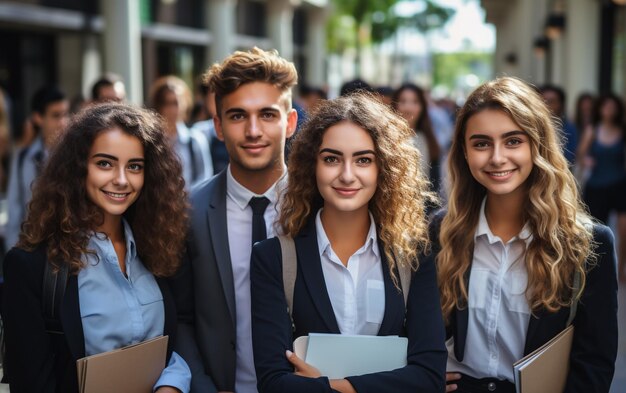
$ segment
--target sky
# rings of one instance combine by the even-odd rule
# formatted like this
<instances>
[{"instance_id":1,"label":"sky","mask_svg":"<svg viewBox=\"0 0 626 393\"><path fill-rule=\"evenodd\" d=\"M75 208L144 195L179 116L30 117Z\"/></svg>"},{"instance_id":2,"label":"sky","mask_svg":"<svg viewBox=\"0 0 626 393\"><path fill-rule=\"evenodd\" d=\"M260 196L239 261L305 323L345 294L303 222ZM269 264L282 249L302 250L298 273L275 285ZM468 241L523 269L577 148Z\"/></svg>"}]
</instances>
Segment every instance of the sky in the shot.
<instances>
[{"instance_id":1,"label":"sky","mask_svg":"<svg viewBox=\"0 0 626 393\"><path fill-rule=\"evenodd\" d=\"M401 32L401 40L404 51L408 54L422 54L433 48L438 52L455 52L469 49L489 52L495 49L495 27L485 22L485 13L478 0L435 0L438 4L457 10L453 16L441 31L431 33L427 42L422 35L416 32L407 31ZM421 1L402 1L396 7L396 12L411 14L419 11L423 6Z\"/></svg>"}]
</instances>

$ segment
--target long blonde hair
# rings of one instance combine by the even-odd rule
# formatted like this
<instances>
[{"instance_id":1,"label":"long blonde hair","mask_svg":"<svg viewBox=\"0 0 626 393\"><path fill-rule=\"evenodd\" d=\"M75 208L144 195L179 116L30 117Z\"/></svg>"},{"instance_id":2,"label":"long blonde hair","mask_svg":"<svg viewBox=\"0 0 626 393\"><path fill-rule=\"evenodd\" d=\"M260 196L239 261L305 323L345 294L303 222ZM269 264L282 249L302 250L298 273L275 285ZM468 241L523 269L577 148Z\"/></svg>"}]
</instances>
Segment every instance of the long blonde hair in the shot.
<instances>
[{"instance_id":1,"label":"long blonde hair","mask_svg":"<svg viewBox=\"0 0 626 393\"><path fill-rule=\"evenodd\" d=\"M465 279L473 257L474 237L482 201L486 194L485 188L473 178L465 158L465 135L467 122L474 115L486 109L494 109L502 111L527 133L531 147L533 168L527 180L528 197L523 208L524 218L533 236L526 250L525 261L529 278L526 293L532 312L542 309L552 312L570 304L573 278L575 271L581 272L581 288L577 296L581 294L585 281L585 260L593 260L593 251L591 219L581 201L575 180L563 155L560 135L554 125L555 121L545 104L536 91L521 80L509 77L504 77L484 84L473 92L459 112L448 161L450 187L447 212L442 222L439 238L441 249L437 257L440 292L444 317L448 319L454 308L465 308L467 303L468 291Z\"/></svg>"},{"instance_id":2,"label":"long blonde hair","mask_svg":"<svg viewBox=\"0 0 626 393\"><path fill-rule=\"evenodd\" d=\"M397 286L397 278L394 272L394 266L418 268L417 253L428 246L428 231L425 213L426 202L436 200L429 190L429 184L419 166L420 153L410 141L415 132L410 129L407 122L368 93L357 93L333 100L321 102L310 116L303 128L295 135L289 158L288 169L289 180L279 216L279 222L285 234L291 236L297 235L316 211L324 204L316 184L315 166L325 130L342 121L349 121L365 129L373 140L379 170L377 190L368 205L377 226L377 233L382 241L393 279Z\"/></svg>"}]
</instances>

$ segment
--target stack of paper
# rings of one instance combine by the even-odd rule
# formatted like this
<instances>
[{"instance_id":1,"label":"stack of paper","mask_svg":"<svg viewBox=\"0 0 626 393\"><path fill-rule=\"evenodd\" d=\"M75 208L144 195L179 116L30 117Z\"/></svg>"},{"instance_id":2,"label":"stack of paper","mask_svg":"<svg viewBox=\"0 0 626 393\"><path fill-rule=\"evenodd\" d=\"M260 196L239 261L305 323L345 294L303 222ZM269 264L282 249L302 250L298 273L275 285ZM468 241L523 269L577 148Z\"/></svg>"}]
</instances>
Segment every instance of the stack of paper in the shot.
<instances>
[{"instance_id":1,"label":"stack of paper","mask_svg":"<svg viewBox=\"0 0 626 393\"><path fill-rule=\"evenodd\" d=\"M407 365L407 349L408 341L407 337L330 334L311 333L307 336L302 336L294 341L294 351L298 357L305 360L305 362L317 368L321 374L331 379L338 379L347 377L397 369Z\"/></svg>"},{"instance_id":2,"label":"stack of paper","mask_svg":"<svg viewBox=\"0 0 626 393\"><path fill-rule=\"evenodd\" d=\"M87 357L77 360L77 366L80 393L151 393L166 364L168 336L159 336L152 339L133 345Z\"/></svg>"},{"instance_id":3,"label":"stack of paper","mask_svg":"<svg viewBox=\"0 0 626 393\"><path fill-rule=\"evenodd\" d=\"M570 325L555 337L533 352L513 364L516 390L516 393L524 393L563 392L566 382L567 376L569 369L569 358L574 332L574 327Z\"/></svg>"}]
</instances>

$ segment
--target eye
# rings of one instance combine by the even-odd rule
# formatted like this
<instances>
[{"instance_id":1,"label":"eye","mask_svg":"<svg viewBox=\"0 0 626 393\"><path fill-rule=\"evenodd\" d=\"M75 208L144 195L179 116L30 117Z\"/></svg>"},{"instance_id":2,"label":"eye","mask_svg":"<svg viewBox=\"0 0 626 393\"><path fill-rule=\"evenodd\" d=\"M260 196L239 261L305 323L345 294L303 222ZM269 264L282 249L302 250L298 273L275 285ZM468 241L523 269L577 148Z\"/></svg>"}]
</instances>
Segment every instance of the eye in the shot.
<instances>
[{"instance_id":1,"label":"eye","mask_svg":"<svg viewBox=\"0 0 626 393\"><path fill-rule=\"evenodd\" d=\"M139 163L130 163L128 166L128 168L132 171L138 172L143 170L144 166L143 164Z\"/></svg>"},{"instance_id":2,"label":"eye","mask_svg":"<svg viewBox=\"0 0 626 393\"><path fill-rule=\"evenodd\" d=\"M273 119L276 117L276 114L272 112L265 112L261 114L261 118L264 119L268 120Z\"/></svg>"},{"instance_id":3,"label":"eye","mask_svg":"<svg viewBox=\"0 0 626 393\"><path fill-rule=\"evenodd\" d=\"M373 162L372 158L368 157L359 157L356 161L357 164L362 165L367 165L372 163Z\"/></svg>"},{"instance_id":4,"label":"eye","mask_svg":"<svg viewBox=\"0 0 626 393\"><path fill-rule=\"evenodd\" d=\"M485 141L476 141L473 145L475 148L480 149L484 149L489 147L489 142Z\"/></svg>"},{"instance_id":5,"label":"eye","mask_svg":"<svg viewBox=\"0 0 626 393\"><path fill-rule=\"evenodd\" d=\"M229 118L231 120L236 121L240 120L244 118L244 115L240 113L234 113L236 114L232 114Z\"/></svg>"},{"instance_id":6,"label":"eye","mask_svg":"<svg viewBox=\"0 0 626 393\"><path fill-rule=\"evenodd\" d=\"M113 166L110 161L104 160L100 160L96 162L95 165L102 168L109 168Z\"/></svg>"},{"instance_id":7,"label":"eye","mask_svg":"<svg viewBox=\"0 0 626 393\"><path fill-rule=\"evenodd\" d=\"M330 164L337 163L339 162L338 157L334 156L325 156L324 158L323 156L323 161Z\"/></svg>"},{"instance_id":8,"label":"eye","mask_svg":"<svg viewBox=\"0 0 626 393\"><path fill-rule=\"evenodd\" d=\"M512 138L508 140L507 139L506 144L509 146L516 146L524 142L519 138Z\"/></svg>"}]
</instances>

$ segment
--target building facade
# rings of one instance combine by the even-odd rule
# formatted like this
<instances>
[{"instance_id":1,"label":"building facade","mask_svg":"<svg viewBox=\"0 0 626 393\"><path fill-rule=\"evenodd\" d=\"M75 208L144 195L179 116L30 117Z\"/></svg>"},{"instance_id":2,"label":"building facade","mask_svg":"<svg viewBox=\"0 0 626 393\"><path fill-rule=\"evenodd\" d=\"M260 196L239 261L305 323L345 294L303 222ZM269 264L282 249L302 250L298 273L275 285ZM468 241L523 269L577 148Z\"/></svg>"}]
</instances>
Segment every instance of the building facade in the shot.
<instances>
[{"instance_id":1,"label":"building facade","mask_svg":"<svg viewBox=\"0 0 626 393\"><path fill-rule=\"evenodd\" d=\"M129 101L139 104L143 103L147 88L159 75L178 74L192 87L197 82L197 78L212 63L221 60L234 50L257 46L265 49L276 48L282 56L294 61L299 71L301 81L320 86L326 81L325 26L329 0L58 0L20 0L16 1L0 1L0 84L11 99L14 125L28 114L30 97L37 88L46 83L55 83L64 88L71 98L80 95L87 97L92 83L104 72L114 72L122 76L125 81Z\"/></svg>"},{"instance_id":2,"label":"building facade","mask_svg":"<svg viewBox=\"0 0 626 393\"><path fill-rule=\"evenodd\" d=\"M626 98L626 0L481 0L481 4L486 11L487 21L496 27L496 46L494 67L496 75L510 75L517 76L536 84L552 83L564 87L568 94L568 112L572 113L576 98L581 92L600 93L614 92Z\"/></svg>"}]
</instances>

